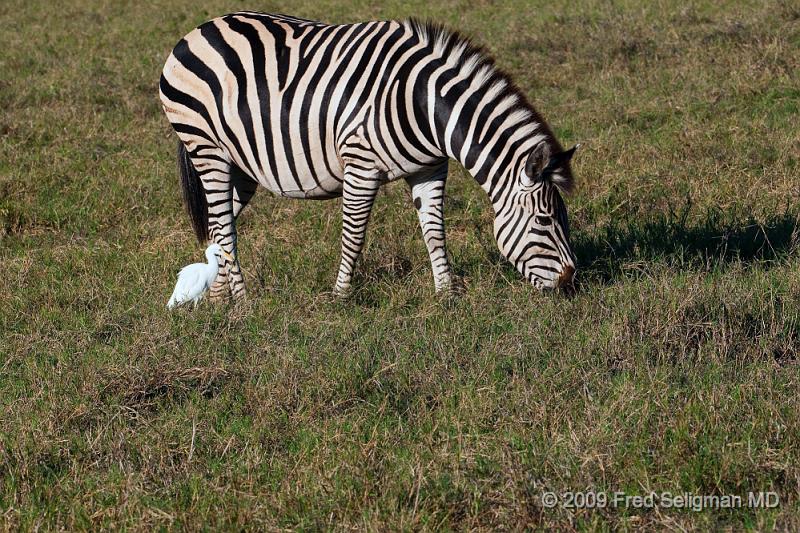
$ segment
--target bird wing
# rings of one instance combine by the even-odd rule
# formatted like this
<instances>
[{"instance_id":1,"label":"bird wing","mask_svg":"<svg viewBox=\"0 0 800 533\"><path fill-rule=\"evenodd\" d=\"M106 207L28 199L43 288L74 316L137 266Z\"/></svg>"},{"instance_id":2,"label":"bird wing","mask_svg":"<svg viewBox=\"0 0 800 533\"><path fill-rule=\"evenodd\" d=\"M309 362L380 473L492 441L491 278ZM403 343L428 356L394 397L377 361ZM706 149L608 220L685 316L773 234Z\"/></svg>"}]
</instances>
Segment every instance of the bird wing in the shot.
<instances>
[{"instance_id":1,"label":"bird wing","mask_svg":"<svg viewBox=\"0 0 800 533\"><path fill-rule=\"evenodd\" d=\"M204 264L199 263L189 265L185 267L179 272L177 282L170 301L173 305L183 303L192 300L202 294L208 288L204 276Z\"/></svg>"},{"instance_id":2,"label":"bird wing","mask_svg":"<svg viewBox=\"0 0 800 533\"><path fill-rule=\"evenodd\" d=\"M202 264L198 263L195 264L191 264L184 267L180 270L178 272L178 278L182 275L190 273L192 270L196 270L197 265L198 266L202 266Z\"/></svg>"}]
</instances>

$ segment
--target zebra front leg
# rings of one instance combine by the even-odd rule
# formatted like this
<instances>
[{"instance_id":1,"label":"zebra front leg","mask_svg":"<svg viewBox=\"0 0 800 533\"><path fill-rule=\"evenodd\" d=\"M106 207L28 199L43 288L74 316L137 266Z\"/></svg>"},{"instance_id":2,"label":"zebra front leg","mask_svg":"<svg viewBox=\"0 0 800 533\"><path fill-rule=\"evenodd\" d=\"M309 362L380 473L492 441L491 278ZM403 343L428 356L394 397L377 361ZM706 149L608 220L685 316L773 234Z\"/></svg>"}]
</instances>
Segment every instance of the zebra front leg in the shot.
<instances>
[{"instance_id":1,"label":"zebra front leg","mask_svg":"<svg viewBox=\"0 0 800 533\"><path fill-rule=\"evenodd\" d=\"M234 259L229 271L222 267L220 269L222 276L222 282L227 284L234 299L238 299L245 296L245 286L238 256L238 234L236 228L236 223L241 212L248 204L255 193L258 184L237 167L233 166L231 172L231 177L233 196L233 225L232 229L233 245L233 251L231 255Z\"/></svg>"},{"instance_id":2,"label":"zebra front leg","mask_svg":"<svg viewBox=\"0 0 800 533\"><path fill-rule=\"evenodd\" d=\"M355 264L363 248L367 226L371 211L377 192L383 181L381 175L377 173L362 175L346 167L343 188L342 215L342 252L341 261L334 292L338 297L346 297L350 294L352 276Z\"/></svg>"},{"instance_id":3,"label":"zebra front leg","mask_svg":"<svg viewBox=\"0 0 800 533\"><path fill-rule=\"evenodd\" d=\"M412 197L417 213L424 241L428 251L433 274L435 288L437 292L450 290L452 286L452 277L446 249L443 209L445 184L447 175L447 163L432 174L421 176L415 176L405 179L411 188Z\"/></svg>"}]
</instances>

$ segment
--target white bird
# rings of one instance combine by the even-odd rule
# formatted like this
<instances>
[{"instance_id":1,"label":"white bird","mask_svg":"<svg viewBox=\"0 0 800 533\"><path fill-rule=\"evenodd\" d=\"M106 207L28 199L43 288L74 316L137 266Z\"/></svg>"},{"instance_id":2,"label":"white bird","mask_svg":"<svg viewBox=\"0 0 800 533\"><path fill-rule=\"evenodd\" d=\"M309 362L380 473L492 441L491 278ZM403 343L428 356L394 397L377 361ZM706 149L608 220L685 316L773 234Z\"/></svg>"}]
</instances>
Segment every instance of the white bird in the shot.
<instances>
[{"instance_id":1,"label":"white bird","mask_svg":"<svg viewBox=\"0 0 800 533\"><path fill-rule=\"evenodd\" d=\"M208 263L197 263L186 266L179 272L177 282L172 295L167 304L168 310L191 301L196 307L198 303L209 289L217 276L220 255L233 262L233 257L222 249L219 244L214 243L207 247L205 253Z\"/></svg>"}]
</instances>

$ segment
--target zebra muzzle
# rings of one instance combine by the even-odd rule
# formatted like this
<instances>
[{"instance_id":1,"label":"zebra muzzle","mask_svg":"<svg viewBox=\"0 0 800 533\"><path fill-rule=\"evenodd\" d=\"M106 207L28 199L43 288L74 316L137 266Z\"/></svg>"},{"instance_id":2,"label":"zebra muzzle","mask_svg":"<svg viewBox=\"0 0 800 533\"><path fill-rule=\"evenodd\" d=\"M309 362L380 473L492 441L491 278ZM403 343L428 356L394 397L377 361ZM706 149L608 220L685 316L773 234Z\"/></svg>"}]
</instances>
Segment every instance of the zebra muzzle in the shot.
<instances>
[{"instance_id":1,"label":"zebra muzzle","mask_svg":"<svg viewBox=\"0 0 800 533\"><path fill-rule=\"evenodd\" d=\"M564 267L556 285L557 287L562 288L571 284L574 278L575 268L572 266L568 265Z\"/></svg>"}]
</instances>

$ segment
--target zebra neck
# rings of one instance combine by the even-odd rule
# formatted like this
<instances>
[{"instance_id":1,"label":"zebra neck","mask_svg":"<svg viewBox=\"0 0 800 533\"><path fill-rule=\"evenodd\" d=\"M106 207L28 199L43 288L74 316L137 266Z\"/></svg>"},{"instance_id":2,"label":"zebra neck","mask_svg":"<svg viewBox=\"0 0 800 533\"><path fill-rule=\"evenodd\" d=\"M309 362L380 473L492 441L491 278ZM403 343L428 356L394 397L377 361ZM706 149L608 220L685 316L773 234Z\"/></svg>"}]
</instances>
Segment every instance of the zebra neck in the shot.
<instances>
[{"instance_id":1,"label":"zebra neck","mask_svg":"<svg viewBox=\"0 0 800 533\"><path fill-rule=\"evenodd\" d=\"M407 87L406 103L412 102L416 128L408 127L413 136L407 136L415 148L412 155L429 156L435 159L445 156L460 162L488 194L494 203L503 190L512 189L527 156L535 145L546 139L555 143L548 127L519 90L483 50L475 46L466 38L437 26L411 20L405 22L407 30L417 36L419 52L407 68L398 84Z\"/></svg>"},{"instance_id":2,"label":"zebra neck","mask_svg":"<svg viewBox=\"0 0 800 533\"><path fill-rule=\"evenodd\" d=\"M461 163L487 193L494 204L509 190L521 172L527 156L535 145L545 140L555 142L548 128L524 99L504 80L479 71L468 77L456 72L450 81L438 86L433 112L438 132L436 136L439 149L449 157Z\"/></svg>"},{"instance_id":3,"label":"zebra neck","mask_svg":"<svg viewBox=\"0 0 800 533\"><path fill-rule=\"evenodd\" d=\"M511 191L516 189L516 183L524 167L528 155L537 144L544 141L554 142L544 126L533 119L527 112L518 110L496 116L490 110L466 112L457 105L452 114L462 116L456 121L449 138L449 142L443 147L447 155L460 163L467 170L486 193L497 210Z\"/></svg>"}]
</instances>

